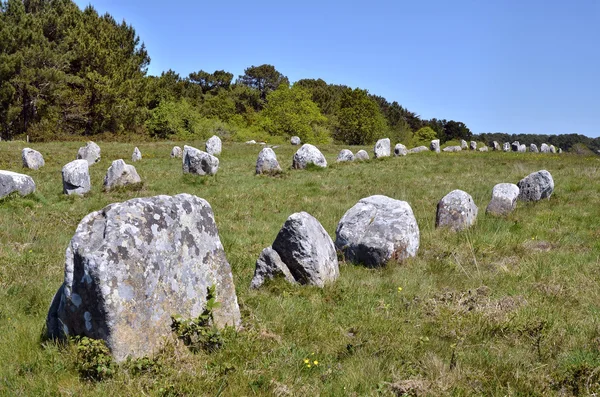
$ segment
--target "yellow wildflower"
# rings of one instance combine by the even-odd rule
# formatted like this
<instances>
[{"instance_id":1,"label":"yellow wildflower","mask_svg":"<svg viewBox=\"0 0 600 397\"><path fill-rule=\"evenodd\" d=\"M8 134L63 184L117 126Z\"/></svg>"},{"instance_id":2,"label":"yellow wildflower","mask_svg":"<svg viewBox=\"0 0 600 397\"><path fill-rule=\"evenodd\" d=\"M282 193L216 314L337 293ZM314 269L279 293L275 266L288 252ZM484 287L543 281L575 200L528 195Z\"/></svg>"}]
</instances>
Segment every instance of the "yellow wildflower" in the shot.
<instances>
[{"instance_id":1,"label":"yellow wildflower","mask_svg":"<svg viewBox=\"0 0 600 397\"><path fill-rule=\"evenodd\" d=\"M308 364L309 363L309 359L305 358L304 361L305 364Z\"/></svg>"},{"instance_id":2,"label":"yellow wildflower","mask_svg":"<svg viewBox=\"0 0 600 397\"><path fill-rule=\"evenodd\" d=\"M315 366L318 365L318 361L316 359L313 363Z\"/></svg>"}]
</instances>

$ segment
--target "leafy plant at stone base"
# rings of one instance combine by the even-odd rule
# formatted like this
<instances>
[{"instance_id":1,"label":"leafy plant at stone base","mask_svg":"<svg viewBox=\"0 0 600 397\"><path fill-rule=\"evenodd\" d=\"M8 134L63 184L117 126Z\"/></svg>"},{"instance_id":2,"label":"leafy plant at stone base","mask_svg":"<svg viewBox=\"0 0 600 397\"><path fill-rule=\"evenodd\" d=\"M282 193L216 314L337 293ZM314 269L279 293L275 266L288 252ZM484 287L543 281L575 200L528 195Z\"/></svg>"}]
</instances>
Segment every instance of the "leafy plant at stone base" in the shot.
<instances>
[{"instance_id":1,"label":"leafy plant at stone base","mask_svg":"<svg viewBox=\"0 0 600 397\"><path fill-rule=\"evenodd\" d=\"M76 338L77 362L77 368L82 378L90 380L99 381L112 377L115 373L116 369L116 365L108 348L104 340L98 339L93 339L86 337Z\"/></svg>"},{"instance_id":2,"label":"leafy plant at stone base","mask_svg":"<svg viewBox=\"0 0 600 397\"><path fill-rule=\"evenodd\" d=\"M207 289L207 298L205 311L196 318L188 319L184 319L180 316L176 315L171 317L172 321L171 327L179 339L181 339L190 350L195 353L202 350L210 352L219 349L223 344L223 338L219 330L213 324L213 310L221 305L216 301L215 288L217 288L213 285Z\"/></svg>"}]
</instances>

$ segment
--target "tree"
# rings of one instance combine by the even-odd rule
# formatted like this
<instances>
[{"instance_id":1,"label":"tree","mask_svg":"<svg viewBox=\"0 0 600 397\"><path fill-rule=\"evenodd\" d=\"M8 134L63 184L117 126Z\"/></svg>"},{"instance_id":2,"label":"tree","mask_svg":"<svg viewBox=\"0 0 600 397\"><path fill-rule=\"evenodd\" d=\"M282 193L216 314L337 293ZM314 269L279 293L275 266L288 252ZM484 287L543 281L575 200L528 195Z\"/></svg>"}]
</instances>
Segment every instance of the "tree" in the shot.
<instances>
[{"instance_id":1,"label":"tree","mask_svg":"<svg viewBox=\"0 0 600 397\"><path fill-rule=\"evenodd\" d=\"M377 103L369 96L367 91L358 88L354 89L347 88L342 94L340 99L339 108L335 114L337 121L334 132L334 138L345 143L352 145L363 145L372 143L375 139L383 136L387 131L386 121Z\"/></svg>"},{"instance_id":2,"label":"tree","mask_svg":"<svg viewBox=\"0 0 600 397\"><path fill-rule=\"evenodd\" d=\"M216 94L222 89L228 90L230 88L231 82L233 78L233 74L222 70L218 70L211 74L201 70L197 72L190 73L189 78L190 81L199 85L202 89L203 94L209 93Z\"/></svg>"},{"instance_id":3,"label":"tree","mask_svg":"<svg viewBox=\"0 0 600 397\"><path fill-rule=\"evenodd\" d=\"M450 119L444 126L444 141L455 139L462 139L467 140L471 139L472 135L471 131L467 127L464 123L455 121Z\"/></svg>"},{"instance_id":4,"label":"tree","mask_svg":"<svg viewBox=\"0 0 600 397\"><path fill-rule=\"evenodd\" d=\"M289 79L276 70L274 66L266 64L258 66L252 66L244 70L245 75L239 76L238 83L249 87L258 90L260 94L260 97L263 102L267 100L267 95L271 92L277 89L280 85L289 86Z\"/></svg>"},{"instance_id":5,"label":"tree","mask_svg":"<svg viewBox=\"0 0 600 397\"><path fill-rule=\"evenodd\" d=\"M429 142L432 140L437 139L437 133L431 127L427 126L420 128L419 130L415 132L414 137L415 140L420 143Z\"/></svg>"}]
</instances>

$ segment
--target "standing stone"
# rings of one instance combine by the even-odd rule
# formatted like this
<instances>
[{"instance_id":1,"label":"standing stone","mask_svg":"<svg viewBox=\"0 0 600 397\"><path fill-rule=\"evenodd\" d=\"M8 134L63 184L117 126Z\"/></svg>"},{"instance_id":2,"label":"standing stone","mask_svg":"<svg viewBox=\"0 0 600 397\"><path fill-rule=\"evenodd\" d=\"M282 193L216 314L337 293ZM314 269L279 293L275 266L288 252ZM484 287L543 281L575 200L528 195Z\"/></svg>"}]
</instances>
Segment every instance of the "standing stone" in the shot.
<instances>
[{"instance_id":1,"label":"standing stone","mask_svg":"<svg viewBox=\"0 0 600 397\"><path fill-rule=\"evenodd\" d=\"M22 151L22 159L23 167L26 168L37 170L45 165L45 162L41 153L37 151L30 148L24 148Z\"/></svg>"},{"instance_id":2,"label":"standing stone","mask_svg":"<svg viewBox=\"0 0 600 397\"><path fill-rule=\"evenodd\" d=\"M506 143L503 143L503 150L504 152L508 152L511 151L511 146L508 142L504 142Z\"/></svg>"},{"instance_id":3,"label":"standing stone","mask_svg":"<svg viewBox=\"0 0 600 397\"><path fill-rule=\"evenodd\" d=\"M477 142L475 141L471 141L470 144L470 150L477 150Z\"/></svg>"},{"instance_id":4,"label":"standing stone","mask_svg":"<svg viewBox=\"0 0 600 397\"><path fill-rule=\"evenodd\" d=\"M101 157L101 150L99 146L95 143L91 141L88 141L85 147L79 148L77 156L77 159L83 159L87 161L89 166L96 163L96 162L100 161Z\"/></svg>"},{"instance_id":5,"label":"standing stone","mask_svg":"<svg viewBox=\"0 0 600 397\"><path fill-rule=\"evenodd\" d=\"M365 161L370 159L369 154L364 150L360 150L356 153L355 158L355 159L361 161Z\"/></svg>"},{"instance_id":6,"label":"standing stone","mask_svg":"<svg viewBox=\"0 0 600 397\"><path fill-rule=\"evenodd\" d=\"M462 151L462 147L460 146L448 146L443 149L444 152L458 152Z\"/></svg>"},{"instance_id":7,"label":"standing stone","mask_svg":"<svg viewBox=\"0 0 600 397\"><path fill-rule=\"evenodd\" d=\"M437 208L436 227L447 227L454 231L459 231L467 228L471 226L475 223L478 211L478 209L470 195L462 190L454 190L442 198L438 204Z\"/></svg>"},{"instance_id":8,"label":"standing stone","mask_svg":"<svg viewBox=\"0 0 600 397\"><path fill-rule=\"evenodd\" d=\"M263 148L259 154L257 159L256 166L256 174L276 174L282 171L277 159L275 152L270 148Z\"/></svg>"},{"instance_id":9,"label":"standing stone","mask_svg":"<svg viewBox=\"0 0 600 397\"><path fill-rule=\"evenodd\" d=\"M142 159L142 155L138 147L135 147L135 148L132 155L132 161L135 162L139 161Z\"/></svg>"},{"instance_id":10,"label":"standing stone","mask_svg":"<svg viewBox=\"0 0 600 397\"><path fill-rule=\"evenodd\" d=\"M344 214L337 227L335 246L343 252L346 260L370 267L384 266L389 260L401 261L415 256L419 248L420 238L419 229L411 207L407 202L393 199L382 195L376 195L362 199Z\"/></svg>"},{"instance_id":11,"label":"standing stone","mask_svg":"<svg viewBox=\"0 0 600 397\"><path fill-rule=\"evenodd\" d=\"M170 157L173 158L181 158L182 156L182 151L181 147L177 146L174 146L171 152Z\"/></svg>"},{"instance_id":12,"label":"standing stone","mask_svg":"<svg viewBox=\"0 0 600 397\"><path fill-rule=\"evenodd\" d=\"M160 350L164 342L171 334L171 316L178 315L184 318L197 318L205 309L208 289L214 285L215 299L219 304L212 312L214 326L240 326L240 314L230 266L226 259L210 205L203 199L187 194L133 199L122 203L112 204L99 211L87 215L80 223L66 251L64 282L55 296L47 317L48 337L62 339L76 335L105 340L116 361L123 361L129 356L134 358L152 355Z\"/></svg>"},{"instance_id":13,"label":"standing stone","mask_svg":"<svg viewBox=\"0 0 600 397\"><path fill-rule=\"evenodd\" d=\"M207 153L213 156L217 156L221 154L222 148L222 144L221 140L218 136L214 135L212 137L208 139L205 145L205 149Z\"/></svg>"},{"instance_id":14,"label":"standing stone","mask_svg":"<svg viewBox=\"0 0 600 397\"><path fill-rule=\"evenodd\" d=\"M36 186L32 178L27 175L8 171L0 170L0 199L5 197L14 192L18 192L19 195L24 196L35 192ZM4 226L8 228L8 225Z\"/></svg>"},{"instance_id":15,"label":"standing stone","mask_svg":"<svg viewBox=\"0 0 600 397\"><path fill-rule=\"evenodd\" d=\"M519 152L521 153L525 153L526 151L526 145L524 144L520 144L519 148Z\"/></svg>"},{"instance_id":16,"label":"standing stone","mask_svg":"<svg viewBox=\"0 0 600 397\"><path fill-rule=\"evenodd\" d=\"M533 143L531 143L530 146L530 152L534 153L538 153L539 151L537 145Z\"/></svg>"},{"instance_id":17,"label":"standing stone","mask_svg":"<svg viewBox=\"0 0 600 397\"><path fill-rule=\"evenodd\" d=\"M540 148L540 152L545 153L550 153L550 148L546 143L542 143Z\"/></svg>"},{"instance_id":18,"label":"standing stone","mask_svg":"<svg viewBox=\"0 0 600 397\"><path fill-rule=\"evenodd\" d=\"M379 139L376 143L374 147L374 157L376 158L389 157L391 153L391 145L390 140L389 138L385 138L383 139Z\"/></svg>"},{"instance_id":19,"label":"standing stone","mask_svg":"<svg viewBox=\"0 0 600 397\"><path fill-rule=\"evenodd\" d=\"M517 152L519 152L520 148L520 143L517 141L516 141L511 144L512 151Z\"/></svg>"},{"instance_id":20,"label":"standing stone","mask_svg":"<svg viewBox=\"0 0 600 397\"><path fill-rule=\"evenodd\" d=\"M461 140L460 142L460 146L462 150L466 150L468 149L468 145L466 141L465 140Z\"/></svg>"},{"instance_id":21,"label":"standing stone","mask_svg":"<svg viewBox=\"0 0 600 397\"><path fill-rule=\"evenodd\" d=\"M214 175L217 173L219 165L219 159L216 157L193 147L185 145L183 155L183 173L191 173L201 175Z\"/></svg>"},{"instance_id":22,"label":"standing stone","mask_svg":"<svg viewBox=\"0 0 600 397\"><path fill-rule=\"evenodd\" d=\"M430 150L425 146L420 146L418 147L413 148L409 150L408 149L408 153L412 154L414 153L418 153L428 151Z\"/></svg>"},{"instance_id":23,"label":"standing stone","mask_svg":"<svg viewBox=\"0 0 600 397\"><path fill-rule=\"evenodd\" d=\"M561 148L559 148L557 153L560 154L563 152Z\"/></svg>"},{"instance_id":24,"label":"standing stone","mask_svg":"<svg viewBox=\"0 0 600 397\"><path fill-rule=\"evenodd\" d=\"M342 149L339 153L337 157L337 162L350 162L354 161L355 157L351 150L346 149Z\"/></svg>"},{"instance_id":25,"label":"standing stone","mask_svg":"<svg viewBox=\"0 0 600 397\"><path fill-rule=\"evenodd\" d=\"M301 144L301 141L299 137L297 136L292 136L290 140L291 145L297 146Z\"/></svg>"},{"instance_id":26,"label":"standing stone","mask_svg":"<svg viewBox=\"0 0 600 397\"><path fill-rule=\"evenodd\" d=\"M124 186L134 184L141 183L141 179L138 174L134 166L128 165L121 159L112 162L111 166L109 167L105 176L103 185L105 190L110 190L115 187Z\"/></svg>"},{"instance_id":27,"label":"standing stone","mask_svg":"<svg viewBox=\"0 0 600 397\"><path fill-rule=\"evenodd\" d=\"M495 151L499 151L501 150L501 146L500 145L497 141L493 141L493 150Z\"/></svg>"},{"instance_id":28,"label":"standing stone","mask_svg":"<svg viewBox=\"0 0 600 397\"><path fill-rule=\"evenodd\" d=\"M313 164L319 167L323 168L327 167L327 162L323 154L314 146L310 144L305 144L294 154L292 168L297 169L305 169L308 164Z\"/></svg>"},{"instance_id":29,"label":"standing stone","mask_svg":"<svg viewBox=\"0 0 600 397\"><path fill-rule=\"evenodd\" d=\"M339 269L336 251L332 240L317 219L305 212L291 214L285 223L271 246L279 255L290 271L295 280L299 283L322 287L327 283L335 281L339 275Z\"/></svg>"},{"instance_id":30,"label":"standing stone","mask_svg":"<svg viewBox=\"0 0 600 397\"><path fill-rule=\"evenodd\" d=\"M529 175L521 180L518 184L520 191L518 199L524 201L538 201L545 198L550 198L553 192L554 186L554 182L550 173L546 170L540 170Z\"/></svg>"},{"instance_id":31,"label":"standing stone","mask_svg":"<svg viewBox=\"0 0 600 397\"><path fill-rule=\"evenodd\" d=\"M517 185L510 183L501 183L494 186L491 200L486 209L486 213L503 216L508 214L516 208L517 199L519 195L519 188Z\"/></svg>"},{"instance_id":32,"label":"standing stone","mask_svg":"<svg viewBox=\"0 0 600 397\"><path fill-rule=\"evenodd\" d=\"M557 151L555 146L554 145L550 145L550 153L556 153Z\"/></svg>"},{"instance_id":33,"label":"standing stone","mask_svg":"<svg viewBox=\"0 0 600 397\"><path fill-rule=\"evenodd\" d=\"M486 146L484 146L480 148L477 150L480 152L486 152L488 151L488 147Z\"/></svg>"},{"instance_id":34,"label":"standing stone","mask_svg":"<svg viewBox=\"0 0 600 397\"><path fill-rule=\"evenodd\" d=\"M436 140L432 140L430 144L430 150L436 153L440 153L440 140L438 139L434 139Z\"/></svg>"},{"instance_id":35,"label":"standing stone","mask_svg":"<svg viewBox=\"0 0 600 397\"><path fill-rule=\"evenodd\" d=\"M79 160L75 160L65 165L62 169L63 189L63 193L69 195L75 194L82 195L89 192L91 188L88 160L81 159Z\"/></svg>"},{"instance_id":36,"label":"standing stone","mask_svg":"<svg viewBox=\"0 0 600 397\"><path fill-rule=\"evenodd\" d=\"M400 143L399 143L395 145L394 151L394 155L397 156L406 156L408 153L406 146Z\"/></svg>"},{"instance_id":37,"label":"standing stone","mask_svg":"<svg viewBox=\"0 0 600 397\"><path fill-rule=\"evenodd\" d=\"M278 253L271 247L266 247L261 253L256 263L254 275L249 288L255 289L260 288L266 280L271 280L277 277L282 277L294 285L296 282L287 266L281 259Z\"/></svg>"}]
</instances>

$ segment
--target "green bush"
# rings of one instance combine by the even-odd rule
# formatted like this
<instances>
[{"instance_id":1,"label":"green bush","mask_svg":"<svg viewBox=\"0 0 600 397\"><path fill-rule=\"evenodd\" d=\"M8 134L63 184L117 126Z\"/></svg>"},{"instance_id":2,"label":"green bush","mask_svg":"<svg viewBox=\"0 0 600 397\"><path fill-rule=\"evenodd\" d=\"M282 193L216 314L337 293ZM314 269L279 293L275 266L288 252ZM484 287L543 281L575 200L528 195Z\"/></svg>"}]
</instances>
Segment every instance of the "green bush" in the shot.
<instances>
[{"instance_id":1,"label":"green bush","mask_svg":"<svg viewBox=\"0 0 600 397\"><path fill-rule=\"evenodd\" d=\"M87 337L83 337L77 340L77 368L82 378L90 380L99 381L113 376L115 372L116 366L111 355L110 351L103 340L92 339Z\"/></svg>"}]
</instances>

